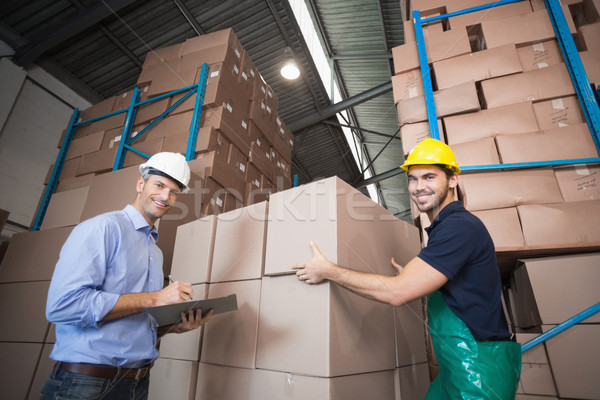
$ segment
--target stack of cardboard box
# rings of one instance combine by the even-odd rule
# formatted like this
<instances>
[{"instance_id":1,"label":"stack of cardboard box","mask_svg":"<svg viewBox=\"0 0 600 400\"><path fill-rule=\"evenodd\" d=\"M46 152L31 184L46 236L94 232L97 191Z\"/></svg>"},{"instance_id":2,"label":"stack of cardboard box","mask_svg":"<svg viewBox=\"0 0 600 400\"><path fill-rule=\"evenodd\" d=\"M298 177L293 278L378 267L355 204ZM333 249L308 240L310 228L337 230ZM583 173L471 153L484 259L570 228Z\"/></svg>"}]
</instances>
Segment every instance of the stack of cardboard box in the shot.
<instances>
[{"instance_id":1,"label":"stack of cardboard box","mask_svg":"<svg viewBox=\"0 0 600 400\"><path fill-rule=\"evenodd\" d=\"M177 390L181 398L260 399L362 399L369 397L385 399L423 398L429 383L426 352L425 326L421 299L397 308L365 298L328 282L317 285L306 285L298 280L290 266L313 257L309 241L314 240L329 260L364 271L372 271L390 275L395 272L388 259L392 254L398 263L405 264L420 250L418 229L400 220L347 184L334 177L273 194L270 200L215 216L205 217L178 227L172 271L173 277L195 283L195 294L211 298L237 293L238 311L215 316L200 332L185 333L189 338L184 341L181 335L165 336L160 347L161 355L152 372L150 398L159 399ZM170 368L175 365L186 372L176 376Z\"/></svg>"},{"instance_id":2,"label":"stack of cardboard box","mask_svg":"<svg viewBox=\"0 0 600 400\"><path fill-rule=\"evenodd\" d=\"M555 35L544 0L519 2L454 17L423 26L423 30L428 56L428 69L433 86L440 138L452 147L461 166L500 164L599 157L598 152L587 124ZM597 188L598 165L573 166L498 170L494 171L464 172L459 176L458 197L466 207L482 220L490 232L499 253L517 251L523 256L530 254L557 254L598 249L600 242L600 194ZM394 94L405 154L430 134L412 20L405 23L406 44L393 49L395 74L392 78ZM589 398L564 386L571 377L559 380L557 376L566 370L583 377L590 366L586 358L579 363L573 358L555 356L541 361L531 354L524 356L524 371L520 393L578 398ZM596 40L600 31L600 4L594 0L562 1L563 11L591 83L598 84L600 60ZM483 0L412 0L412 8L420 10L422 18L453 12L488 3ZM527 308L521 296L506 301L511 311ZM413 219L423 228L430 223L413 206ZM531 332L530 328L512 320L516 332ZM538 332L545 325L563 322L555 320L538 323ZM542 372L552 369L556 380ZM549 274L548 279L557 279L560 286L558 275ZM536 282L539 287L546 287L547 282ZM577 378L574 384L583 383L586 379ZM598 346L592 340L584 345ZM546 300L538 298L538 305ZM510 270L516 267L514 259Z\"/></svg>"}]
</instances>

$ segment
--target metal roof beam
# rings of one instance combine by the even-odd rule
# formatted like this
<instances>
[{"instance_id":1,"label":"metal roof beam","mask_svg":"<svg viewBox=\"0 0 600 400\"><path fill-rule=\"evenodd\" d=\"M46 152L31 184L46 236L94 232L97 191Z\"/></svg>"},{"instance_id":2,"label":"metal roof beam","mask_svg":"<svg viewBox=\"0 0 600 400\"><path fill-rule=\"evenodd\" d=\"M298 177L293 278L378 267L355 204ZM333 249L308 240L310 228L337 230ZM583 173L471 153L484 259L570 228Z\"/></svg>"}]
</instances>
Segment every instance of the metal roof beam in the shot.
<instances>
[{"instance_id":1,"label":"metal roof beam","mask_svg":"<svg viewBox=\"0 0 600 400\"><path fill-rule=\"evenodd\" d=\"M298 132L304 128L320 122L340 112L357 105L384 94L392 90L392 83L390 81L334 104L321 110L317 113L303 118L288 125L288 128L293 132Z\"/></svg>"},{"instance_id":2,"label":"metal roof beam","mask_svg":"<svg viewBox=\"0 0 600 400\"><path fill-rule=\"evenodd\" d=\"M323 121L323 123L332 125L336 126L345 127L357 130L363 132L370 133L388 138L394 138L400 140L400 138L396 136L386 134L371 130L359 127L352 126L350 125L337 123L332 121Z\"/></svg>"},{"instance_id":3,"label":"metal roof beam","mask_svg":"<svg viewBox=\"0 0 600 400\"><path fill-rule=\"evenodd\" d=\"M176 5L194 30L199 36L206 34L205 30L201 27L197 20L191 12L188 7L184 5L182 0L173 0Z\"/></svg>"},{"instance_id":4,"label":"metal roof beam","mask_svg":"<svg viewBox=\"0 0 600 400\"><path fill-rule=\"evenodd\" d=\"M353 185L356 188L360 188L371 184L380 182L381 181L406 172L404 170L398 167L383 173L375 175L367 179L360 181Z\"/></svg>"},{"instance_id":5,"label":"metal roof beam","mask_svg":"<svg viewBox=\"0 0 600 400\"><path fill-rule=\"evenodd\" d=\"M82 11L76 16L63 24L57 29L44 35L40 35L27 44L17 49L14 59L15 63L20 66L25 66L34 61L47 51L98 23L107 17L114 14L123 8L133 3L136 0L106 0Z\"/></svg>"}]
</instances>

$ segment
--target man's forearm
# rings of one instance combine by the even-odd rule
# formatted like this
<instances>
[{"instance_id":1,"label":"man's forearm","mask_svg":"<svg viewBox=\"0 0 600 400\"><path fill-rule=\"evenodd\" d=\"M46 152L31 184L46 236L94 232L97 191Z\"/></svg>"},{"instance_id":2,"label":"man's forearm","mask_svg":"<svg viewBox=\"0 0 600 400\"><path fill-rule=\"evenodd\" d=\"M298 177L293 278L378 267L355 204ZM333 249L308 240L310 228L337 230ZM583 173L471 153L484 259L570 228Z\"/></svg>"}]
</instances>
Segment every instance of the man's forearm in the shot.
<instances>
[{"instance_id":1,"label":"man's forearm","mask_svg":"<svg viewBox=\"0 0 600 400\"><path fill-rule=\"evenodd\" d=\"M133 293L120 295L114 307L103 319L103 321L112 320L143 312L145 308L152 307L157 305L155 292L151 293Z\"/></svg>"}]
</instances>

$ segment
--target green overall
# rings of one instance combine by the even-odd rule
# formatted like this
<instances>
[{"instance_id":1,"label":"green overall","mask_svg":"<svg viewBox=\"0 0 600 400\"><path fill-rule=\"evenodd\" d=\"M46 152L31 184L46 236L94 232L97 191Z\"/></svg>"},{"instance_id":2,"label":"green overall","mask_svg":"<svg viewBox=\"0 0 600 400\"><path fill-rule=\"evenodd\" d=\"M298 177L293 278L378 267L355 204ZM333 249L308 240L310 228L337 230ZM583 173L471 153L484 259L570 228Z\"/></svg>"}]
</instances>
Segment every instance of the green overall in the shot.
<instances>
[{"instance_id":1,"label":"green overall","mask_svg":"<svg viewBox=\"0 0 600 400\"><path fill-rule=\"evenodd\" d=\"M431 384L425 400L445 399L449 400L464 399L496 399L503 400L514 399L521 370L521 355L520 344L510 341L476 341L466 324L449 309L440 291L435 291L428 297L428 309L429 329L439 366L439 374Z\"/></svg>"}]
</instances>

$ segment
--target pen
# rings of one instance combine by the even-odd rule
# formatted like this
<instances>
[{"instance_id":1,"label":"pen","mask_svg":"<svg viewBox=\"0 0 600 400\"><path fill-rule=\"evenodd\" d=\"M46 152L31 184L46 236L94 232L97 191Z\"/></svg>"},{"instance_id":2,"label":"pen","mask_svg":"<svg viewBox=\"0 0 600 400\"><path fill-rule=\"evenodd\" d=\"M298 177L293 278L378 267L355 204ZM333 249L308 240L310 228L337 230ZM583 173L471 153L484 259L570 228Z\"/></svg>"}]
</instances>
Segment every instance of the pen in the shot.
<instances>
[{"instance_id":1,"label":"pen","mask_svg":"<svg viewBox=\"0 0 600 400\"><path fill-rule=\"evenodd\" d=\"M175 281L170 274L169 276L168 274L169 281L170 283L174 283ZM190 298L187 300L193 300L193 298L190 294Z\"/></svg>"}]
</instances>

